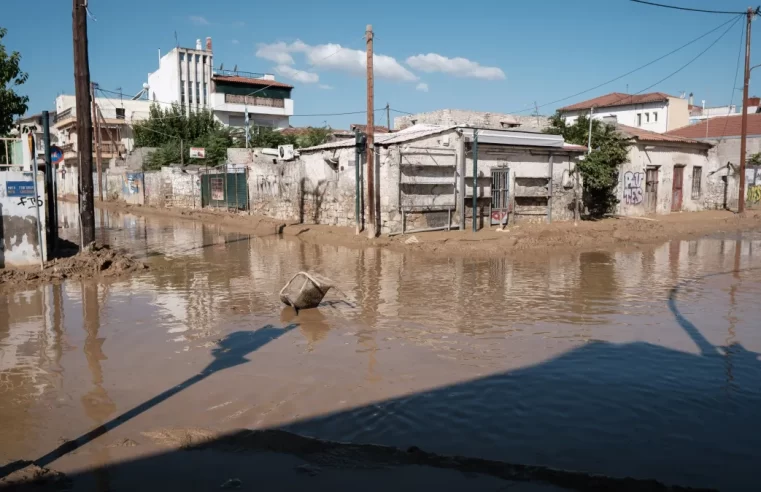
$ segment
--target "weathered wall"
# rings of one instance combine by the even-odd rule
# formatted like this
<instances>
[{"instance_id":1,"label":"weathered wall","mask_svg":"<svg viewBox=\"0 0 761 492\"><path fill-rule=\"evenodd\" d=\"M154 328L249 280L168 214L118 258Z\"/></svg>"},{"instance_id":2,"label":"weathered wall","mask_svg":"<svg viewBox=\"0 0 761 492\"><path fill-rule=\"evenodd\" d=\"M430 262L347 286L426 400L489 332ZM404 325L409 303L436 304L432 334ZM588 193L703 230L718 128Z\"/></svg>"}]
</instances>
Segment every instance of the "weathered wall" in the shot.
<instances>
[{"instance_id":1,"label":"weathered wall","mask_svg":"<svg viewBox=\"0 0 761 492\"><path fill-rule=\"evenodd\" d=\"M653 143L638 143L631 147L629 153L629 161L622 166L619 176L619 184L617 188L617 196L620 201L617 207L617 213L621 215L637 216L646 214L646 171L648 167L656 167L658 171L657 201L655 214L667 214L672 212L674 168L680 166L684 168L683 175L682 204L681 211L694 211L719 208L723 206L724 189L720 175L718 162L709 150L687 145L653 145ZM693 199L693 175L696 167L702 167L700 191Z\"/></svg>"},{"instance_id":2,"label":"weathered wall","mask_svg":"<svg viewBox=\"0 0 761 492\"><path fill-rule=\"evenodd\" d=\"M26 266L39 265L40 261L47 259L47 251L45 231L46 225L46 215L44 185L44 173L37 173L37 197L34 196L32 174L18 171L8 171L0 173L0 267L13 266ZM39 210L40 221L39 230L37 215Z\"/></svg>"},{"instance_id":3,"label":"weathered wall","mask_svg":"<svg viewBox=\"0 0 761 492\"><path fill-rule=\"evenodd\" d=\"M165 206L165 200L162 185L162 176L160 172L153 171L144 173L144 195L145 204L150 206L163 207Z\"/></svg>"},{"instance_id":4,"label":"weathered wall","mask_svg":"<svg viewBox=\"0 0 761 492\"><path fill-rule=\"evenodd\" d=\"M506 120L517 120L521 129L543 129L549 127L549 118L545 116L537 116L515 115L490 112L482 112L466 110L447 109L404 116L394 118L394 129L400 130L416 124L427 124L449 126L459 125L464 126L472 126L480 128L486 128L499 129L503 128L499 121Z\"/></svg>"}]
</instances>

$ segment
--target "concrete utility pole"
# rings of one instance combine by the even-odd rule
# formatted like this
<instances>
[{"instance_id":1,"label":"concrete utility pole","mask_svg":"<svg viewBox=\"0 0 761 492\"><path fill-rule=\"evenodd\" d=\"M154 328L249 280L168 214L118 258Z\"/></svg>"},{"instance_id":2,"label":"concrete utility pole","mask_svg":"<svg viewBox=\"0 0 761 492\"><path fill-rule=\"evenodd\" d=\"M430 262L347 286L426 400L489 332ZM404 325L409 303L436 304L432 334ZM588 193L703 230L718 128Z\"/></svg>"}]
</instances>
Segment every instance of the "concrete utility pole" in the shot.
<instances>
[{"instance_id":1,"label":"concrete utility pole","mask_svg":"<svg viewBox=\"0 0 761 492\"><path fill-rule=\"evenodd\" d=\"M78 141L79 183L80 229L80 250L89 248L95 241L94 199L93 194L92 163L93 154L92 149L93 126L91 115L89 58L88 51L86 0L73 0L73 11L72 18L75 86L76 112L76 125Z\"/></svg>"},{"instance_id":2,"label":"concrete utility pole","mask_svg":"<svg viewBox=\"0 0 761 492\"><path fill-rule=\"evenodd\" d=\"M751 23L755 12L752 8L748 8L746 16L746 40L745 63L743 95L743 101L741 123L740 175L738 213L743 213L745 209L745 177L746 163L747 141L748 98L750 75Z\"/></svg>"},{"instance_id":3,"label":"concrete utility pole","mask_svg":"<svg viewBox=\"0 0 761 492\"><path fill-rule=\"evenodd\" d=\"M366 32L366 41L367 45L366 52L367 59L366 63L367 71L367 128L366 135L367 145L366 149L367 161L367 198L369 223L368 226L368 237L372 238L376 238L375 196L374 173L374 89L373 66L373 34L372 25L367 25Z\"/></svg>"},{"instance_id":4,"label":"concrete utility pole","mask_svg":"<svg viewBox=\"0 0 761 492\"><path fill-rule=\"evenodd\" d=\"M98 182L99 200L103 201L102 163L102 139L99 113L99 109L96 103L95 96L95 90L96 84L91 82L91 85L92 116L94 121L94 125L96 152L96 166L98 178Z\"/></svg>"}]
</instances>

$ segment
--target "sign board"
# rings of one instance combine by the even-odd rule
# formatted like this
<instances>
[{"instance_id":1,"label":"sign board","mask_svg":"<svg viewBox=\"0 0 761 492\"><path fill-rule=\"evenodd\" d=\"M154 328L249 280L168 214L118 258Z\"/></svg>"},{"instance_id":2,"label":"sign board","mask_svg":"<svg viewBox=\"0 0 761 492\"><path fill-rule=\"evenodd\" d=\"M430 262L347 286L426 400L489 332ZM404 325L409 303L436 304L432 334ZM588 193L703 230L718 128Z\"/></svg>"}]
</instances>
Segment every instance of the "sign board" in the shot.
<instances>
[{"instance_id":1,"label":"sign board","mask_svg":"<svg viewBox=\"0 0 761 492\"><path fill-rule=\"evenodd\" d=\"M189 157L192 158L201 159L205 159L205 148L193 147L192 146L189 150Z\"/></svg>"},{"instance_id":2,"label":"sign board","mask_svg":"<svg viewBox=\"0 0 761 492\"><path fill-rule=\"evenodd\" d=\"M33 181L6 181L6 195L9 197L34 197L34 185Z\"/></svg>"},{"instance_id":3,"label":"sign board","mask_svg":"<svg viewBox=\"0 0 761 492\"><path fill-rule=\"evenodd\" d=\"M60 147L56 146L51 146L50 148L50 152L51 160L52 164L57 164L59 163L63 160L64 156L63 151Z\"/></svg>"}]
</instances>

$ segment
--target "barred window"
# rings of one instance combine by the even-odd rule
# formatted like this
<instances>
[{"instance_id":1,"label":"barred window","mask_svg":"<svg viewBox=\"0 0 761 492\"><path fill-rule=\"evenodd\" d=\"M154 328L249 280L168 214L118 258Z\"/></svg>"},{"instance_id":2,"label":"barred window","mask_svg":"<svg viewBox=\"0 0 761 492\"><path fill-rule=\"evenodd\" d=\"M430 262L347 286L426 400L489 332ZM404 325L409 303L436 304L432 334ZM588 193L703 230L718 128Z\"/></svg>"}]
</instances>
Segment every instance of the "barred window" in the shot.
<instances>
[{"instance_id":1,"label":"barred window","mask_svg":"<svg viewBox=\"0 0 761 492\"><path fill-rule=\"evenodd\" d=\"M702 170L702 167L696 166L693 167L692 182L692 199L695 200L699 199L701 195Z\"/></svg>"}]
</instances>

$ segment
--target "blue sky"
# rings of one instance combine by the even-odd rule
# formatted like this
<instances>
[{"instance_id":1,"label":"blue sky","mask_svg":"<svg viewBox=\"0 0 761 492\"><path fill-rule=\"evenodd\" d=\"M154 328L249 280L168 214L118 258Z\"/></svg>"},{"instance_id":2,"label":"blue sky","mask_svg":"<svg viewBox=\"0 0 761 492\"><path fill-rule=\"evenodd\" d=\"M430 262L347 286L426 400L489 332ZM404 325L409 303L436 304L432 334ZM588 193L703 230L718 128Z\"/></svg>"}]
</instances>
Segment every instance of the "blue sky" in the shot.
<instances>
[{"instance_id":1,"label":"blue sky","mask_svg":"<svg viewBox=\"0 0 761 492\"><path fill-rule=\"evenodd\" d=\"M631 70L728 21L730 17L656 8L621 0L485 0L472 4L447 0L362 2L344 0L263 2L256 0L132 0L90 0L90 10L97 20L89 24L91 78L106 90L121 87L125 94L136 94L157 65L158 48L164 53L173 47L175 30L181 45L192 47L197 38L213 37L215 65L255 72L276 72L277 79L293 83L296 115L363 111L366 103L364 77L358 72L359 54L353 50L364 50L364 29L368 23L375 27L375 53L387 57L376 63L376 106L411 112L450 108L500 112L532 111L535 102L541 105L586 89ZM57 93L73 93L71 2L67 0L40 0L33 9L21 1L4 4L0 24L10 30L4 41L8 50L22 52L22 67L31 75L22 90L30 96L30 113L53 107ZM729 103L744 20L738 23L708 52L678 74L650 89L678 95L681 91L694 92L697 103L706 98L709 106ZM587 94L560 103L541 107L539 113L550 114L558 107L609 92L637 92L653 84L690 60L724 32L724 27L695 44L647 68ZM296 116L290 124L298 126L329 124L336 128L347 128L350 123L364 121L364 115ZM749 4L740 0L661 0L665 3L701 8L744 11ZM385 125L385 112L378 112L375 122ZM754 50L759 48L760 34L754 35ZM742 92L734 90L734 102L739 102ZM751 62L761 63L761 51ZM50 36L40 35L44 26ZM743 85L741 72L736 86Z\"/></svg>"}]
</instances>

